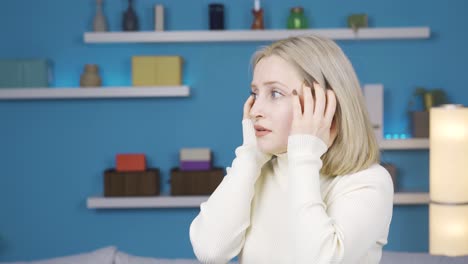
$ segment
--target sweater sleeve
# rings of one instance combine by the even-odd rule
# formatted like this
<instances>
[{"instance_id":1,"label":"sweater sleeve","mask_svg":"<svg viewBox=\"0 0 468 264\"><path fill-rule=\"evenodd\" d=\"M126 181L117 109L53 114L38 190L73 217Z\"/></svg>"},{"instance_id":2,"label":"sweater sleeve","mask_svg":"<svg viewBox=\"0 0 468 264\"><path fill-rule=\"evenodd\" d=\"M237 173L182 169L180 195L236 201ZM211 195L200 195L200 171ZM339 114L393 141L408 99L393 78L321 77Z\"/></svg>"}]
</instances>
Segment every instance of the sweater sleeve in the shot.
<instances>
[{"instance_id":1,"label":"sweater sleeve","mask_svg":"<svg viewBox=\"0 0 468 264\"><path fill-rule=\"evenodd\" d=\"M200 211L198 215L193 221L190 227L190 238L194 252L199 261L203 263L226 263L239 254L244 245L246 229L250 226L250 219L251 203L254 196L254 185L260 173L262 165L267 161L268 157L258 153L256 146L250 144L246 144L246 138L244 138L244 144L235 150L236 156L232 163L231 167L228 167L226 175L221 183L207 201L201 204ZM253 135L246 135L252 132L253 128L250 122L243 121L244 135L249 138Z\"/></svg>"},{"instance_id":2,"label":"sweater sleeve","mask_svg":"<svg viewBox=\"0 0 468 264\"><path fill-rule=\"evenodd\" d=\"M393 203L393 188L390 177L386 171L375 170L375 175L362 175L366 180L359 179L354 183L349 183L334 194L335 199L326 205L321 197L319 173L322 166L321 156L326 152L327 147L323 141L313 135L293 135L288 138L288 157L291 176L290 186L291 210L290 214L293 234L294 263L357 263L365 254L379 239L390 223L391 219Z\"/></svg>"}]
</instances>

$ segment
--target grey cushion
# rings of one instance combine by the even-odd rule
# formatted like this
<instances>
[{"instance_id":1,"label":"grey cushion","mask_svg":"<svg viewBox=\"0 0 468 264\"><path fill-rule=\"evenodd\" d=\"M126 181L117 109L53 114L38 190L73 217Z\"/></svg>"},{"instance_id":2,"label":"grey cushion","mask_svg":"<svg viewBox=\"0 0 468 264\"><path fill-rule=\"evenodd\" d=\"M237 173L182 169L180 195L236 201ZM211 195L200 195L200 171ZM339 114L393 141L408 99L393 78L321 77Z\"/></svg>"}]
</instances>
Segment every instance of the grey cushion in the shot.
<instances>
[{"instance_id":1,"label":"grey cushion","mask_svg":"<svg viewBox=\"0 0 468 264\"><path fill-rule=\"evenodd\" d=\"M117 250L115 246L111 246L103 248L91 252L87 252L68 256L59 257L48 259L34 261L18 262L0 262L0 264L98 264L96 263L103 264L113 264L115 256Z\"/></svg>"},{"instance_id":2,"label":"grey cushion","mask_svg":"<svg viewBox=\"0 0 468 264\"><path fill-rule=\"evenodd\" d=\"M437 256L431 255L427 253L402 252L383 251L382 258L380 264L395 264L393 263L402 264L468 264L468 256L457 257Z\"/></svg>"}]
</instances>

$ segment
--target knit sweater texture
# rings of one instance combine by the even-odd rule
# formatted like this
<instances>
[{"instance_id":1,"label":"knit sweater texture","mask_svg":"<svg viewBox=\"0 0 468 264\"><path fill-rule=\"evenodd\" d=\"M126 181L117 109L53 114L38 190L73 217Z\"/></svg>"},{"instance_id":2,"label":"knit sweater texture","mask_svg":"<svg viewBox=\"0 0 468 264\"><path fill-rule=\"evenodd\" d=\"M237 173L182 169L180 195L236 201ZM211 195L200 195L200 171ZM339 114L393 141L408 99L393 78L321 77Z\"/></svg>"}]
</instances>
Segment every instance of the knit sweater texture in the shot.
<instances>
[{"instance_id":1,"label":"knit sweater texture","mask_svg":"<svg viewBox=\"0 0 468 264\"><path fill-rule=\"evenodd\" d=\"M240 264L309 264L316 263L375 264L380 262L383 247L386 243L392 216L393 202L393 184L389 173L381 166L377 164L356 173L331 177L322 176L319 172L322 166L321 156L327 151L327 147L323 141L312 135L289 135L287 152L274 156L266 161L267 157L259 154L255 145L244 143L255 138L253 126L251 120L242 120L244 144L235 150L236 156L221 183L207 201L201 204L200 212L190 225L190 238L194 252L199 261L203 263L227 263L237 256Z\"/></svg>"}]
</instances>

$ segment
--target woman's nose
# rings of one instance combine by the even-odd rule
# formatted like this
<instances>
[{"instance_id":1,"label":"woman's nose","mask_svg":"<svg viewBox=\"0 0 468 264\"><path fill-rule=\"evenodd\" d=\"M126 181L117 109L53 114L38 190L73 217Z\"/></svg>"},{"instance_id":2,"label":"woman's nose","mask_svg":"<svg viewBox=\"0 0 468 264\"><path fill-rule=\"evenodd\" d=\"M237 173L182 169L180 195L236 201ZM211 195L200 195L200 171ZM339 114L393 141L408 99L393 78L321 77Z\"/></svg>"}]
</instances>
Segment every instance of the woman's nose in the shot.
<instances>
[{"instance_id":1,"label":"woman's nose","mask_svg":"<svg viewBox=\"0 0 468 264\"><path fill-rule=\"evenodd\" d=\"M265 110L265 106L263 100L259 98L257 98L254 103L250 111L250 116L251 118L255 118L264 117Z\"/></svg>"}]
</instances>

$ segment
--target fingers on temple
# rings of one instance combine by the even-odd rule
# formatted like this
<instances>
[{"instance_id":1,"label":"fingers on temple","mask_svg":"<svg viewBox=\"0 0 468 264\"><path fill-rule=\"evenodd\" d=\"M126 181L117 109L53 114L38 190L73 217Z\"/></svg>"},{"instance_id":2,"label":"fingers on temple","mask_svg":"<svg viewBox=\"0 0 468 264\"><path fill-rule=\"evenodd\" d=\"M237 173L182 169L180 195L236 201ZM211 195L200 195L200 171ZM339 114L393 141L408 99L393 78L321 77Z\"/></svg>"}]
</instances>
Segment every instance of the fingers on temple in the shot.
<instances>
[{"instance_id":1,"label":"fingers on temple","mask_svg":"<svg viewBox=\"0 0 468 264\"><path fill-rule=\"evenodd\" d=\"M293 108L293 114L295 119L297 119L301 117L302 115L301 105L299 97L296 90L293 91L293 96L291 97Z\"/></svg>"},{"instance_id":2,"label":"fingers on temple","mask_svg":"<svg viewBox=\"0 0 468 264\"><path fill-rule=\"evenodd\" d=\"M321 87L318 83L314 82L315 98L315 113L321 116L325 116L324 115L326 100L325 89Z\"/></svg>"},{"instance_id":3,"label":"fingers on temple","mask_svg":"<svg viewBox=\"0 0 468 264\"><path fill-rule=\"evenodd\" d=\"M312 90L312 88L308 86L304 83L302 87L303 87L304 106L304 116L308 117L312 117L314 110L315 103L313 99Z\"/></svg>"}]
</instances>

